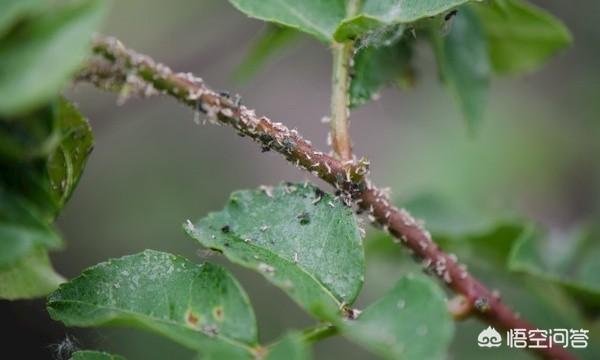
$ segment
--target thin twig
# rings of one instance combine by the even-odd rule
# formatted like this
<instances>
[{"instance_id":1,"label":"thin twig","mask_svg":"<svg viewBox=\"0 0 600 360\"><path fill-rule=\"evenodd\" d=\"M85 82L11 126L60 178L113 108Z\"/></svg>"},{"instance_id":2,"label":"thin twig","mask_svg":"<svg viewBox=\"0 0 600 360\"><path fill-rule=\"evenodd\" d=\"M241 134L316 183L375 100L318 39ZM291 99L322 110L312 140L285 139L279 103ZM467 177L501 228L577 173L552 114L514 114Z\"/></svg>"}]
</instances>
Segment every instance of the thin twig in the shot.
<instances>
[{"instance_id":1,"label":"thin twig","mask_svg":"<svg viewBox=\"0 0 600 360\"><path fill-rule=\"evenodd\" d=\"M123 74L128 74L128 78L134 76L136 85L141 78L151 88L141 93L152 93L156 90L168 94L197 111L203 111L211 123L228 125L235 129L239 135L249 137L260 144L263 150L272 150L280 153L290 162L312 173L335 187L348 204L353 203L365 211L372 221L387 230L422 262L425 271L437 276L452 290L464 297L475 315L484 321L500 329L535 329L500 301L499 297L474 278L456 258L443 252L432 240L429 232L404 209L400 209L391 204L388 194L372 185L367 178L368 164L366 160L352 160L342 161L314 149L310 142L302 138L296 130L291 130L280 123L275 123L263 116L257 116L255 112L226 95L220 94L210 89L199 79L187 74L175 74L167 67L124 47L118 40L111 38L98 38L95 42L94 51L112 65L116 79L122 79ZM576 359L559 345L549 348L536 348L531 350L546 358L557 359ZM107 79L103 76L103 85ZM88 80L94 77L86 76Z\"/></svg>"},{"instance_id":2,"label":"thin twig","mask_svg":"<svg viewBox=\"0 0 600 360\"><path fill-rule=\"evenodd\" d=\"M332 78L331 82L332 86L331 106L330 127L331 127L330 140L332 148L339 158L344 161L348 160L352 158L352 148L351 139L349 133L349 99L348 95L349 91L351 64L354 44L353 41L347 41L342 43L334 42L332 46L333 64ZM348 18L356 14L360 6L360 0L350 0L347 5L346 14Z\"/></svg>"}]
</instances>

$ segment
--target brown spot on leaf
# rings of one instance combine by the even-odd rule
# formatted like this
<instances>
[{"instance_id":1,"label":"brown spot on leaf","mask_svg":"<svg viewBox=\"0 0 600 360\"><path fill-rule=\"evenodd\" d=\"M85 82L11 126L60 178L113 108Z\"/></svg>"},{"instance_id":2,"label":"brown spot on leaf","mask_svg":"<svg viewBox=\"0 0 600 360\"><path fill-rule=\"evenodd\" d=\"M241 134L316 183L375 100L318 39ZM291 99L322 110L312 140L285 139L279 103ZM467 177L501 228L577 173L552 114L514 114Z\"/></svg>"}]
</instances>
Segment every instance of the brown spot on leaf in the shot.
<instances>
[{"instance_id":1,"label":"brown spot on leaf","mask_svg":"<svg viewBox=\"0 0 600 360\"><path fill-rule=\"evenodd\" d=\"M224 319L223 308L220 306L218 306L213 309L213 316L217 321L222 322Z\"/></svg>"},{"instance_id":2,"label":"brown spot on leaf","mask_svg":"<svg viewBox=\"0 0 600 360\"><path fill-rule=\"evenodd\" d=\"M185 320L188 325L195 328L199 328L199 320L200 322L199 316L195 314L190 310L189 309L186 313Z\"/></svg>"}]
</instances>

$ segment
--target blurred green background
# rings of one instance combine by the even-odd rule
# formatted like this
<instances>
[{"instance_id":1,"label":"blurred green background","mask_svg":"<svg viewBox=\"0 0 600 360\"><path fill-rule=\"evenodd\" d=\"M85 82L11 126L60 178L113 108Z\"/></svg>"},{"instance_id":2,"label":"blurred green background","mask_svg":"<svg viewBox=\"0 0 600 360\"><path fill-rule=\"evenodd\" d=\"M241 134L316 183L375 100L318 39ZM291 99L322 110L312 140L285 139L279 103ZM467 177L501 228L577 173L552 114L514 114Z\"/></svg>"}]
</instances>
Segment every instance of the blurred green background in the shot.
<instances>
[{"instance_id":1,"label":"blurred green background","mask_svg":"<svg viewBox=\"0 0 600 360\"><path fill-rule=\"evenodd\" d=\"M401 200L422 193L440 193L478 207L505 209L524 214L548 226L555 233L564 233L597 214L600 201L600 68L600 29L597 25L600 2L592 0L573 2L553 0L536 2L564 20L575 36L574 46L531 75L494 81L485 122L478 137L469 137L460 114L438 80L432 53L425 47L418 48L419 84L411 91L386 90L380 100L353 111L351 128L356 154L370 157L374 182L394 188L393 196ZM285 180L302 181L307 177L273 153L262 154L257 146L234 135L229 128L195 125L192 112L168 98L128 101L124 106L116 106L116 95L102 93L85 84L69 89L68 95L91 121L97 141L78 189L58 221L69 246L52 256L58 272L73 278L84 268L109 258L137 252L147 248L169 251L200 261L208 256L180 230L183 222L222 208L231 191ZM326 149L327 128L319 120L329 112L330 51L323 45L307 38L275 57L259 74L242 85L231 78L264 23L247 18L223 0L115 1L103 32L118 37L128 46L152 56L179 71L190 71L202 77L211 87L241 94L244 103L275 120L296 128L320 149ZM193 359L193 354L159 336L125 329L78 330L65 328L49 319L40 300L0 304L3 329L15 329L1 340L6 354L19 353L22 359L51 358L52 347L71 333L84 348L97 348L121 354L131 359ZM307 326L312 321L280 291L258 276L212 255L209 260L224 264L236 274L251 297L256 311L263 341L273 339L286 328ZM391 287L406 267L376 256L368 258L367 281L358 305L362 307ZM330 339L315 346L316 358L366 359L371 356L343 339ZM451 358L459 358L476 350L476 336L483 326L473 321L461 325ZM553 297L549 289L544 289L541 296ZM505 356L487 351L488 358ZM524 315L534 308L519 308ZM529 357L514 350L515 357ZM492 287L497 286L493 277L488 280Z\"/></svg>"}]
</instances>

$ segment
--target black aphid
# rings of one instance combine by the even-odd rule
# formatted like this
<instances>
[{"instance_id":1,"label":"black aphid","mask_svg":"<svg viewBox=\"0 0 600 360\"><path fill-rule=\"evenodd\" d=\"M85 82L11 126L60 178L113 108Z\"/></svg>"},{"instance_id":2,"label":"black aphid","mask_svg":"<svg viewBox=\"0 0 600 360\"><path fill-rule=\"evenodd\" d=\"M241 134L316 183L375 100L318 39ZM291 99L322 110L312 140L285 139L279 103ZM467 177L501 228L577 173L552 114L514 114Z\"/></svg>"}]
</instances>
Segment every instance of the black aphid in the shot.
<instances>
[{"instance_id":1,"label":"black aphid","mask_svg":"<svg viewBox=\"0 0 600 360\"><path fill-rule=\"evenodd\" d=\"M319 188L315 188L314 193L315 191L315 197L320 198L321 198L326 194Z\"/></svg>"},{"instance_id":2,"label":"black aphid","mask_svg":"<svg viewBox=\"0 0 600 360\"><path fill-rule=\"evenodd\" d=\"M224 225L221 229L222 232L226 234L230 233L231 230L229 225Z\"/></svg>"},{"instance_id":3,"label":"black aphid","mask_svg":"<svg viewBox=\"0 0 600 360\"><path fill-rule=\"evenodd\" d=\"M202 113L207 114L207 111L204 109L203 104L201 101L196 101L196 110Z\"/></svg>"},{"instance_id":4,"label":"black aphid","mask_svg":"<svg viewBox=\"0 0 600 360\"><path fill-rule=\"evenodd\" d=\"M286 138L286 139L283 140L282 144L285 151L289 153L295 148L296 144L294 141Z\"/></svg>"},{"instance_id":5,"label":"black aphid","mask_svg":"<svg viewBox=\"0 0 600 360\"><path fill-rule=\"evenodd\" d=\"M240 95L238 94L236 94L234 98L234 102L235 106L239 108L242 104L242 100Z\"/></svg>"},{"instance_id":6,"label":"black aphid","mask_svg":"<svg viewBox=\"0 0 600 360\"><path fill-rule=\"evenodd\" d=\"M300 224L302 225L305 225L310 223L310 216L308 212L305 211L303 212L296 217L300 220Z\"/></svg>"},{"instance_id":7,"label":"black aphid","mask_svg":"<svg viewBox=\"0 0 600 360\"><path fill-rule=\"evenodd\" d=\"M448 13L444 16L444 20L447 21L451 20L457 13L459 11L455 9L456 10L453 10Z\"/></svg>"},{"instance_id":8,"label":"black aphid","mask_svg":"<svg viewBox=\"0 0 600 360\"><path fill-rule=\"evenodd\" d=\"M259 140L264 144L268 145L273 142L274 139L271 135L264 133L259 135Z\"/></svg>"}]
</instances>

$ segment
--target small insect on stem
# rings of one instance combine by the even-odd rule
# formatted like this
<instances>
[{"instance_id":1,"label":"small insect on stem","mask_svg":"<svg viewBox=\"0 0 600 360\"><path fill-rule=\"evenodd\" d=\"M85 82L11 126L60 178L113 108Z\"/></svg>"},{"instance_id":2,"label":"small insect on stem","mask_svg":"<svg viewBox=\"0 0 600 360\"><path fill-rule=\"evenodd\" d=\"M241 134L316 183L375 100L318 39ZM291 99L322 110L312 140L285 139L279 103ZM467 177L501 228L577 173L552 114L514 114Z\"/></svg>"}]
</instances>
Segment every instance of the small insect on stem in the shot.
<instances>
[{"instance_id":1,"label":"small insect on stem","mask_svg":"<svg viewBox=\"0 0 600 360\"><path fill-rule=\"evenodd\" d=\"M459 11L455 9L451 11L444 16L444 21L450 21L458 12Z\"/></svg>"}]
</instances>

